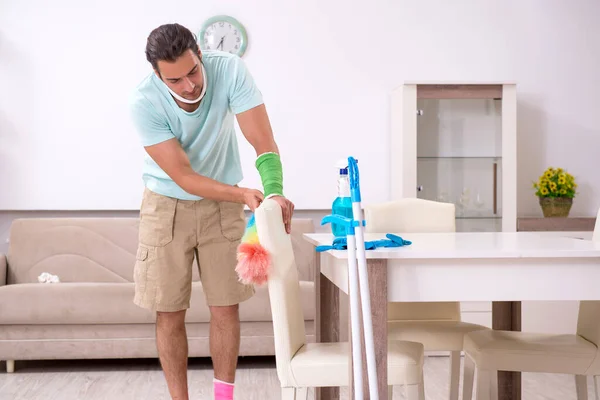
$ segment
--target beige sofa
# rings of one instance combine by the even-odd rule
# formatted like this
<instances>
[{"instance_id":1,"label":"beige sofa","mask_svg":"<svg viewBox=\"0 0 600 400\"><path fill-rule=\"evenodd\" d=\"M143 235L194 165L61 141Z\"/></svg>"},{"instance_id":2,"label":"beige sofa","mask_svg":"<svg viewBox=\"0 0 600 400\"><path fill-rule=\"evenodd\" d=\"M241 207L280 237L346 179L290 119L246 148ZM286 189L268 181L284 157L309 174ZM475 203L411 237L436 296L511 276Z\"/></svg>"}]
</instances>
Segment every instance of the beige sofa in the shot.
<instances>
[{"instance_id":1,"label":"beige sofa","mask_svg":"<svg viewBox=\"0 0 600 400\"><path fill-rule=\"evenodd\" d=\"M0 360L6 360L8 371L14 370L14 360L120 358L157 358L155 342L155 315L134 305L132 301L134 292L133 271L137 246L138 218L58 218L36 219L16 219L11 226L8 255L0 255ZM257 287L257 295L240 306L241 331L240 355L274 355L273 328L267 287ZM311 219L294 219L292 238L301 281L302 306L309 340L314 340L315 295L314 284L315 253L313 247L302 239L302 234L315 231ZM198 269L194 265L194 279L191 306L186 315L190 357L208 357L209 314L199 279ZM38 276L45 272L58 276L61 283L38 283Z\"/></svg>"}]
</instances>

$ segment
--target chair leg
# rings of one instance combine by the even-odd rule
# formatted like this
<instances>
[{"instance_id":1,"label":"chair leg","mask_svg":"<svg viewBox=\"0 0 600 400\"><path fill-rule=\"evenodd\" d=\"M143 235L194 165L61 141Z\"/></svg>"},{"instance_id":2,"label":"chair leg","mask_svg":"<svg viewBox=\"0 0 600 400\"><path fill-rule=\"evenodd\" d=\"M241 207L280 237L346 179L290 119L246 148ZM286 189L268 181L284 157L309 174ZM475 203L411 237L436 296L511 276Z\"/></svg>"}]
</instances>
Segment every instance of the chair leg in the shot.
<instances>
[{"instance_id":1,"label":"chair leg","mask_svg":"<svg viewBox=\"0 0 600 400\"><path fill-rule=\"evenodd\" d=\"M600 395L598 387L598 383L597 380L598 376L592 376L593 382L594 382L594 386L595 400L600 400Z\"/></svg>"},{"instance_id":2,"label":"chair leg","mask_svg":"<svg viewBox=\"0 0 600 400\"><path fill-rule=\"evenodd\" d=\"M296 400L308 400L308 393L309 391L307 387L303 387L301 388L297 388L296 391Z\"/></svg>"},{"instance_id":3,"label":"chair leg","mask_svg":"<svg viewBox=\"0 0 600 400\"><path fill-rule=\"evenodd\" d=\"M473 360L467 355L465 355L464 360L464 366L463 389L463 395L462 400L472 400L474 378L475 364Z\"/></svg>"},{"instance_id":4,"label":"chair leg","mask_svg":"<svg viewBox=\"0 0 600 400\"><path fill-rule=\"evenodd\" d=\"M497 371L494 371L477 369L476 400L497 400ZM495 395L494 396L493 391L495 391Z\"/></svg>"},{"instance_id":5,"label":"chair leg","mask_svg":"<svg viewBox=\"0 0 600 400\"><path fill-rule=\"evenodd\" d=\"M297 400L298 389L293 387L285 387L287 388L282 388L281 393L282 393L281 398L281 400Z\"/></svg>"},{"instance_id":6,"label":"chair leg","mask_svg":"<svg viewBox=\"0 0 600 400\"><path fill-rule=\"evenodd\" d=\"M490 392L491 390L490 396L491 394L491 400L498 400L498 371L491 371L490 384L491 382Z\"/></svg>"},{"instance_id":7,"label":"chair leg","mask_svg":"<svg viewBox=\"0 0 600 400\"><path fill-rule=\"evenodd\" d=\"M13 360L8 360L7 359L6 364L7 373L14 373L15 369L15 361Z\"/></svg>"},{"instance_id":8,"label":"chair leg","mask_svg":"<svg viewBox=\"0 0 600 400\"><path fill-rule=\"evenodd\" d=\"M423 381L418 384L409 385L405 385L406 397L407 400L425 400L424 387ZM388 399L388 400L392 400L392 399L391 395Z\"/></svg>"},{"instance_id":9,"label":"chair leg","mask_svg":"<svg viewBox=\"0 0 600 400\"><path fill-rule=\"evenodd\" d=\"M577 400L588 400L587 381L587 376L583 375L576 375L575 378L576 391L577 395Z\"/></svg>"},{"instance_id":10,"label":"chair leg","mask_svg":"<svg viewBox=\"0 0 600 400\"><path fill-rule=\"evenodd\" d=\"M452 351L450 355L450 385L449 400L458 400L459 396L460 369L461 355L461 351Z\"/></svg>"},{"instance_id":11,"label":"chair leg","mask_svg":"<svg viewBox=\"0 0 600 400\"><path fill-rule=\"evenodd\" d=\"M393 387L394 386L390 385L388 387L388 395L387 399L390 400L394 399L393 398Z\"/></svg>"}]
</instances>

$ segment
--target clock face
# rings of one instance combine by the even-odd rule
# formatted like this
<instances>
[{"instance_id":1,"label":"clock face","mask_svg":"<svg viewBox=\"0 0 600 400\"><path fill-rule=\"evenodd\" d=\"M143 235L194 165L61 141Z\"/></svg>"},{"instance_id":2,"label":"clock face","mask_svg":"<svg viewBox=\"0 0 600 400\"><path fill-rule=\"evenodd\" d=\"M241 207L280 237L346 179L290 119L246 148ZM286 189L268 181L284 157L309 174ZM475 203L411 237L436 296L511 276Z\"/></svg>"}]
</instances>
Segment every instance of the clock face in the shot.
<instances>
[{"instance_id":1,"label":"clock face","mask_svg":"<svg viewBox=\"0 0 600 400\"><path fill-rule=\"evenodd\" d=\"M218 50L242 56L245 51L247 44L247 39L245 30L241 24L232 18L220 16L222 17L213 17L206 22L199 36L199 43L202 50Z\"/></svg>"}]
</instances>

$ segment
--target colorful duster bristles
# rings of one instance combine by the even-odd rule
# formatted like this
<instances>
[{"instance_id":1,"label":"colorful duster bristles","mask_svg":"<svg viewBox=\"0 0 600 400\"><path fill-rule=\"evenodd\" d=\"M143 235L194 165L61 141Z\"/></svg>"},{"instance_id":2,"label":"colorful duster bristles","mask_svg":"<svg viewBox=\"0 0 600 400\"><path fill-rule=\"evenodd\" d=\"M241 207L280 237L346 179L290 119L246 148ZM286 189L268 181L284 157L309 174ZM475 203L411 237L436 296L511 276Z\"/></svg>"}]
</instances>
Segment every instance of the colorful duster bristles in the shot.
<instances>
[{"instance_id":1,"label":"colorful duster bristles","mask_svg":"<svg viewBox=\"0 0 600 400\"><path fill-rule=\"evenodd\" d=\"M271 264L271 257L267 250L260 244L254 215L252 215L247 224L246 230L241 243L238 247L237 256L238 263L236 267L236 271L241 282L245 284L263 285L268 281L268 277Z\"/></svg>"}]
</instances>

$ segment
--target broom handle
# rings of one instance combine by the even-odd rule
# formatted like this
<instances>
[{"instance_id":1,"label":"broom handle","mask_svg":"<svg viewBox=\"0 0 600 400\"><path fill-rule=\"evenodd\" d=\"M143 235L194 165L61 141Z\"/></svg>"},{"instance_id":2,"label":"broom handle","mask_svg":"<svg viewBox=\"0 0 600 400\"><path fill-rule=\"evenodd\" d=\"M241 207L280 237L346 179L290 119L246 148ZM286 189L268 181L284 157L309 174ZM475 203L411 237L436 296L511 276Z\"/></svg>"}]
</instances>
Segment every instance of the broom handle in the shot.
<instances>
[{"instance_id":1,"label":"broom handle","mask_svg":"<svg viewBox=\"0 0 600 400\"><path fill-rule=\"evenodd\" d=\"M373 327L370 297L370 293L368 273L365 250L363 229L360 225L356 230L358 269L361 298L365 340L365 348L368 372L368 376L370 397L373 400L379 400L378 387L378 381L375 355ZM353 203L354 215L360 216L362 213L360 207L360 203Z\"/></svg>"},{"instance_id":2,"label":"broom handle","mask_svg":"<svg viewBox=\"0 0 600 400\"><path fill-rule=\"evenodd\" d=\"M355 400L361 400L364 398L363 393L364 382L363 384L361 341L361 331L359 289L356 255L356 239L354 235L348 233L347 238L349 277L349 291L351 318L352 344L352 356L355 396Z\"/></svg>"},{"instance_id":3,"label":"broom handle","mask_svg":"<svg viewBox=\"0 0 600 400\"><path fill-rule=\"evenodd\" d=\"M364 390L362 356L360 307L359 292L359 281L357 268L355 231L352 219L335 215L329 215L322 219L321 224L332 223L340 224L346 228L346 232L348 259L348 274L351 324L351 329L352 333L351 340L352 345L353 379L355 394L355 400L363 400L364 396Z\"/></svg>"},{"instance_id":4,"label":"broom handle","mask_svg":"<svg viewBox=\"0 0 600 400\"><path fill-rule=\"evenodd\" d=\"M362 306L362 315L365 340L365 350L367 362L367 366L369 390L371 400L379 400L377 372L375 355L373 327L371 308L369 283L365 249L363 223L364 223L361 205L361 199L357 161L352 157L348 157L348 166L354 223L357 225L355 229L357 254L359 282Z\"/></svg>"}]
</instances>

